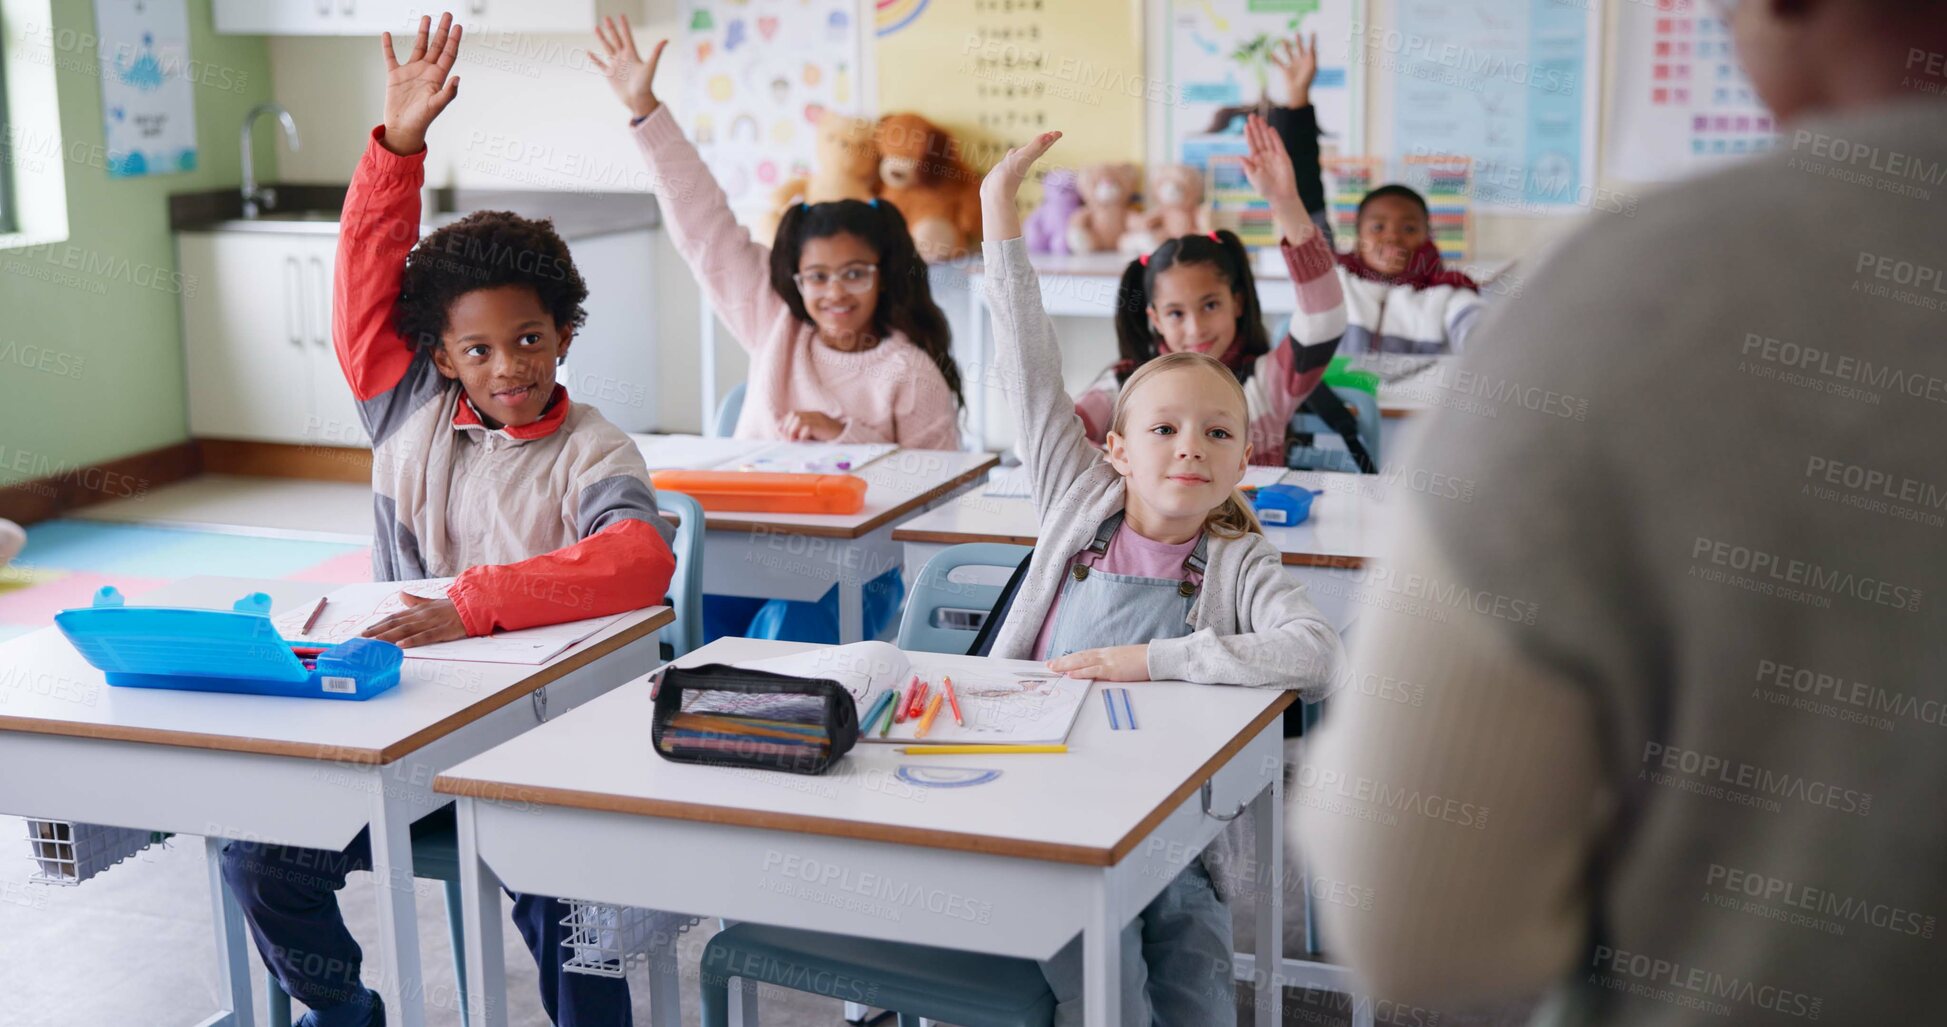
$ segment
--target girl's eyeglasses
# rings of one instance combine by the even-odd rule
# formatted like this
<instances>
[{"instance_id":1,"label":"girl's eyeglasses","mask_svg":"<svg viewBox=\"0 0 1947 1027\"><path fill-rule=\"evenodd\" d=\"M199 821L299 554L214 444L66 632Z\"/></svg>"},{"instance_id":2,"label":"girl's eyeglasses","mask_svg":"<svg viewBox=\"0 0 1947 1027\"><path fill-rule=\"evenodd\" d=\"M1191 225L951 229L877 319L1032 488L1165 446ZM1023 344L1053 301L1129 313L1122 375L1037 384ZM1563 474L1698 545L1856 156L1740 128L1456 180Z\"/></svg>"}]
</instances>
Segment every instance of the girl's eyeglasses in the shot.
<instances>
[{"instance_id":1,"label":"girl's eyeglasses","mask_svg":"<svg viewBox=\"0 0 1947 1027\"><path fill-rule=\"evenodd\" d=\"M852 264L841 268L835 273L820 269L794 273L792 279L801 292L809 290L822 290L835 283L844 291L851 294L860 294L870 290L878 269L876 264Z\"/></svg>"}]
</instances>

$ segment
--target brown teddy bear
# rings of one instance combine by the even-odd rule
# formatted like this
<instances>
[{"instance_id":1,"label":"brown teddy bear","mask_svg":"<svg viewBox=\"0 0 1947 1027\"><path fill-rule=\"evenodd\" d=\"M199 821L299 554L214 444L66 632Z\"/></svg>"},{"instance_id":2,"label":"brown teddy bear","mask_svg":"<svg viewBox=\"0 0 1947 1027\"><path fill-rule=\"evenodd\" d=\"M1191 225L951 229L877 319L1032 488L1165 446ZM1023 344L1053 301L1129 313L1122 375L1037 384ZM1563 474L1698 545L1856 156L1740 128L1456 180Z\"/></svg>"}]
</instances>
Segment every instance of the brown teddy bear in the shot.
<instances>
[{"instance_id":1,"label":"brown teddy bear","mask_svg":"<svg viewBox=\"0 0 1947 1027\"><path fill-rule=\"evenodd\" d=\"M941 129L917 114L897 113L884 116L878 122L874 140L880 153L879 175L884 185L882 197L893 203L905 217L921 258L933 263L965 255L980 236L979 175L961 159L956 141Z\"/></svg>"},{"instance_id":2,"label":"brown teddy bear","mask_svg":"<svg viewBox=\"0 0 1947 1027\"><path fill-rule=\"evenodd\" d=\"M763 239L773 239L785 209L796 203L819 203L846 199L871 200L877 192L879 156L874 141L873 122L826 111L816 123L814 167L810 175L791 179L773 190L773 206L760 228Z\"/></svg>"},{"instance_id":3,"label":"brown teddy bear","mask_svg":"<svg viewBox=\"0 0 1947 1027\"><path fill-rule=\"evenodd\" d=\"M1188 165L1168 164L1151 169L1145 200L1145 210L1129 214L1127 230L1120 240L1121 251L1134 254L1150 252L1167 239L1194 234L1207 234L1212 228L1208 207L1203 202L1204 176L1196 169Z\"/></svg>"},{"instance_id":4,"label":"brown teddy bear","mask_svg":"<svg viewBox=\"0 0 1947 1027\"><path fill-rule=\"evenodd\" d=\"M1140 181L1140 172L1133 163L1091 165L1080 170L1078 180L1083 207L1071 216L1068 228L1070 252L1079 254L1115 250L1128 224L1128 219Z\"/></svg>"}]
</instances>

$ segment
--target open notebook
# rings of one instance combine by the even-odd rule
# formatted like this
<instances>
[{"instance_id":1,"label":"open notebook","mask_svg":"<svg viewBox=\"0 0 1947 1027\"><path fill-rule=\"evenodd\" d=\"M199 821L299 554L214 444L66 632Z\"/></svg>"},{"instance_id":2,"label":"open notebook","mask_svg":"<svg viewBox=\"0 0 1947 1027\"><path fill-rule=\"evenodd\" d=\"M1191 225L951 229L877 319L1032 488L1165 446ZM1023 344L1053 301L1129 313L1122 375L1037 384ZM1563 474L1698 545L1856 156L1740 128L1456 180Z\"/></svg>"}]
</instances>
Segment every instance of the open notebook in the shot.
<instances>
[{"instance_id":1,"label":"open notebook","mask_svg":"<svg viewBox=\"0 0 1947 1027\"><path fill-rule=\"evenodd\" d=\"M950 675L966 725L955 723L949 706L943 705L924 740L916 737L918 721L910 718L881 738L877 724L861 724L861 741L907 744L1055 744L1065 742L1089 691L1089 682L1056 674L1037 661L995 659L902 651L885 642L870 641L739 663L739 667L837 681L852 694L862 719L886 689L905 691L915 675L930 686L928 696L938 694Z\"/></svg>"},{"instance_id":2,"label":"open notebook","mask_svg":"<svg viewBox=\"0 0 1947 1027\"><path fill-rule=\"evenodd\" d=\"M406 608L400 592L433 599L445 598L453 578L348 584L330 593L309 632L302 629L314 606L308 602L273 619L281 635L293 643L324 646L336 645L359 636L369 626ZM415 659L541 665L621 618L619 614L509 631L404 649L404 657Z\"/></svg>"}]
</instances>

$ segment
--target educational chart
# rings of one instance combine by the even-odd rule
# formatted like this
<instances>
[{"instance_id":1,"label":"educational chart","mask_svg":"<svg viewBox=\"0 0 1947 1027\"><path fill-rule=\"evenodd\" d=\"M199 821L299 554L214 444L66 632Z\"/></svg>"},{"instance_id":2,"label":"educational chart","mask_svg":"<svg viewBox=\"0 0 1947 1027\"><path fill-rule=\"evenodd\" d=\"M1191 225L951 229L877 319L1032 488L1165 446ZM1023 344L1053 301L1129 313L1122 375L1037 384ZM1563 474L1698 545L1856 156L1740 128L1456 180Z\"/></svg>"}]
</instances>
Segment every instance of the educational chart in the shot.
<instances>
[{"instance_id":1,"label":"educational chart","mask_svg":"<svg viewBox=\"0 0 1947 1027\"><path fill-rule=\"evenodd\" d=\"M190 70L189 38L184 0L96 0L95 7L107 172L114 177L128 177L191 171L197 167L197 147Z\"/></svg>"},{"instance_id":2,"label":"educational chart","mask_svg":"<svg viewBox=\"0 0 1947 1027\"><path fill-rule=\"evenodd\" d=\"M1357 35L1358 57L1376 74L1387 74L1394 83L1391 152L1397 157L1464 156L1472 159L1473 202L1480 207L1546 213L1588 206L1595 194L1594 138L1598 89L1597 28L1601 5L1566 4L1556 0L1398 0L1394 26L1371 26Z\"/></svg>"},{"instance_id":3,"label":"educational chart","mask_svg":"<svg viewBox=\"0 0 1947 1027\"><path fill-rule=\"evenodd\" d=\"M1651 3L1624 4L1620 10L1607 168L1611 176L1632 181L1663 181L1709 170L1729 161L1770 150L1776 143L1776 126L1738 65L1728 27L1698 0L1655 0Z\"/></svg>"},{"instance_id":4,"label":"educational chart","mask_svg":"<svg viewBox=\"0 0 1947 1027\"><path fill-rule=\"evenodd\" d=\"M1065 135L1053 159L1062 168L1110 161L1142 161L1145 104L1163 102L1165 85L1144 75L1139 5L1133 0L878 0L875 53L878 103L883 111L913 111L940 126L959 139L966 163L983 172L1006 152L1045 130L1060 129ZM1022 199L1031 204L1039 195L1031 182Z\"/></svg>"},{"instance_id":5,"label":"educational chart","mask_svg":"<svg viewBox=\"0 0 1947 1027\"><path fill-rule=\"evenodd\" d=\"M1167 34L1162 41L1172 90L1165 113L1169 160L1201 166L1196 136L1236 135L1241 153L1241 129L1232 133L1232 121L1240 111L1266 100L1277 106L1288 103L1281 73L1271 61L1273 46L1300 33L1318 35L1320 67L1310 91L1326 149L1342 154L1363 151L1363 68L1350 62L1355 0L1167 0Z\"/></svg>"},{"instance_id":6,"label":"educational chart","mask_svg":"<svg viewBox=\"0 0 1947 1027\"><path fill-rule=\"evenodd\" d=\"M680 57L687 65L683 106L685 128L742 221L749 222L770 209L772 189L808 171L814 154L814 124L825 109L854 116L864 111L859 89L860 35L857 0L768 0L756 4L731 0L684 0L681 10L682 29L673 45L683 47Z\"/></svg>"}]
</instances>

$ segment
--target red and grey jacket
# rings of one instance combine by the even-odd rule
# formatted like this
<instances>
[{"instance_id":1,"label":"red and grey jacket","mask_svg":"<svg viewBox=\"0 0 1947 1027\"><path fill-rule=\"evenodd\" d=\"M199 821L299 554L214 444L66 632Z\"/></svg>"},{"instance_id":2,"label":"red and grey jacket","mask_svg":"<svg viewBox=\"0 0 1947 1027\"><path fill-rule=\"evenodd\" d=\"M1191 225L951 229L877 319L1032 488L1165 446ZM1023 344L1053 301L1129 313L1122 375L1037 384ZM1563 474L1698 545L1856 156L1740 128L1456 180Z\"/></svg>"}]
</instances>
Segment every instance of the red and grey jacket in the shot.
<instances>
[{"instance_id":1,"label":"red and grey jacket","mask_svg":"<svg viewBox=\"0 0 1947 1027\"><path fill-rule=\"evenodd\" d=\"M659 515L646 466L633 441L591 406L572 402L559 384L543 418L527 425L489 429L456 382L441 376L426 349L412 347L393 327L406 259L418 238L424 152L402 157L383 148L377 128L357 168L345 202L336 270L332 324L337 355L372 440L375 512L374 577L384 581L456 576L449 593L470 636L633 610L663 601L674 567L671 526Z\"/></svg>"}]
</instances>

